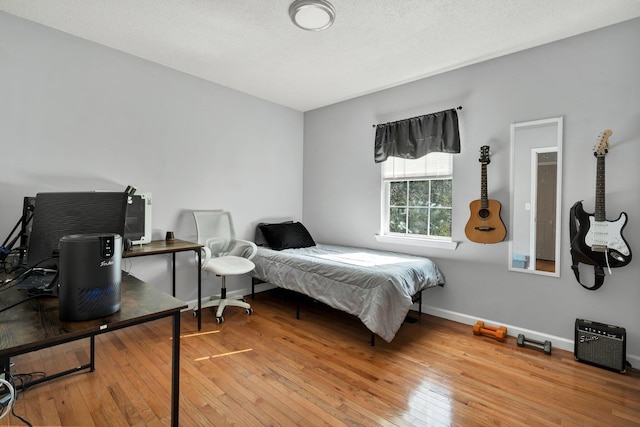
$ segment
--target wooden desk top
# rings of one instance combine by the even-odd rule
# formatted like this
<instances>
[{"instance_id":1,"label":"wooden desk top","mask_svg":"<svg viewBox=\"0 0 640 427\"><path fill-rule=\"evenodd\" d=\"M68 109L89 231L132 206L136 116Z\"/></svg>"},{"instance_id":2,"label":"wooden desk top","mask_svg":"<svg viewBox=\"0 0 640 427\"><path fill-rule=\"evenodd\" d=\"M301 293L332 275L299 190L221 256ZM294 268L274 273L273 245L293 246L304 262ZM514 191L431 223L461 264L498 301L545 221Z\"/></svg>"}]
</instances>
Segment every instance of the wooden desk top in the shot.
<instances>
[{"instance_id":1,"label":"wooden desk top","mask_svg":"<svg viewBox=\"0 0 640 427\"><path fill-rule=\"evenodd\" d=\"M59 320L59 298L41 297L30 300L8 310L0 313L0 357L9 357L95 335L172 315L187 307L185 303L132 276L123 274L121 285L121 309L112 315L92 320L76 322L63 322ZM0 309L26 298L26 292L15 287L0 292Z\"/></svg>"},{"instance_id":2,"label":"wooden desk top","mask_svg":"<svg viewBox=\"0 0 640 427\"><path fill-rule=\"evenodd\" d=\"M172 240L156 240L144 245L134 245L131 250L123 252L122 257L125 258L159 254L180 252L184 251L197 250L204 246L201 244L177 239Z\"/></svg>"}]
</instances>

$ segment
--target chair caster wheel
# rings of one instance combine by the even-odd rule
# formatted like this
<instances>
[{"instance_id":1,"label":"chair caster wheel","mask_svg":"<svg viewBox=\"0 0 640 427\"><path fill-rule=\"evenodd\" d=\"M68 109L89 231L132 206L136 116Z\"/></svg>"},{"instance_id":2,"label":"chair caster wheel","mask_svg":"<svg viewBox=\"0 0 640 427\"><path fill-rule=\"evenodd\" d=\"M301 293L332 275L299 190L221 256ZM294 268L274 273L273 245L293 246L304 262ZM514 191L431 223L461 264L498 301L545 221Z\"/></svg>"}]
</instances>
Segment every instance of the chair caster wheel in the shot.
<instances>
[{"instance_id":1,"label":"chair caster wheel","mask_svg":"<svg viewBox=\"0 0 640 427\"><path fill-rule=\"evenodd\" d=\"M193 317L197 317L198 316L198 312L197 309L194 309L192 313L192 314Z\"/></svg>"},{"instance_id":2,"label":"chair caster wheel","mask_svg":"<svg viewBox=\"0 0 640 427\"><path fill-rule=\"evenodd\" d=\"M224 319L221 315L220 317L216 317L216 323L219 324L223 323L224 321Z\"/></svg>"},{"instance_id":3,"label":"chair caster wheel","mask_svg":"<svg viewBox=\"0 0 640 427\"><path fill-rule=\"evenodd\" d=\"M245 310L247 315L251 315L253 312L252 308L249 308Z\"/></svg>"}]
</instances>

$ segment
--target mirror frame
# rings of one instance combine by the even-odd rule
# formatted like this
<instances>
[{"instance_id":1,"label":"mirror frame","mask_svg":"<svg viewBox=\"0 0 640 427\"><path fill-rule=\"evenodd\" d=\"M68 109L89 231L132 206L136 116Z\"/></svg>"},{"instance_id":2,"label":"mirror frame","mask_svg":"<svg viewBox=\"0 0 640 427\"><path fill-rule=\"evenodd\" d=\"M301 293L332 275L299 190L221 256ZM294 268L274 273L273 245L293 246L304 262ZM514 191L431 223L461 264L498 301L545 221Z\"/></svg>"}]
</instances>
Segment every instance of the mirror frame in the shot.
<instances>
[{"instance_id":1,"label":"mirror frame","mask_svg":"<svg viewBox=\"0 0 640 427\"><path fill-rule=\"evenodd\" d=\"M511 133L510 194L511 198L510 209L510 225L512 229L510 234L508 268L511 271L555 277L560 277L561 239L562 189L563 117L555 117L551 118L524 122L511 123ZM554 244L555 252L555 264L553 273L535 269L535 243L536 237L535 216L531 214L528 222L529 228L529 242L528 265L524 268L514 267L513 261L514 251L514 240L518 234L515 230L515 216L516 192L519 188L516 184L516 151L518 147L517 130L534 130L538 128L544 128L546 132L551 127L555 127L555 139L541 144L518 151L518 157L526 153L531 157L527 160L532 165L538 165L538 153L557 151L555 233L555 240ZM535 198L537 194L537 183L532 180L537 174L537 169L532 168L530 188L530 205L534 207L538 204Z\"/></svg>"}]
</instances>

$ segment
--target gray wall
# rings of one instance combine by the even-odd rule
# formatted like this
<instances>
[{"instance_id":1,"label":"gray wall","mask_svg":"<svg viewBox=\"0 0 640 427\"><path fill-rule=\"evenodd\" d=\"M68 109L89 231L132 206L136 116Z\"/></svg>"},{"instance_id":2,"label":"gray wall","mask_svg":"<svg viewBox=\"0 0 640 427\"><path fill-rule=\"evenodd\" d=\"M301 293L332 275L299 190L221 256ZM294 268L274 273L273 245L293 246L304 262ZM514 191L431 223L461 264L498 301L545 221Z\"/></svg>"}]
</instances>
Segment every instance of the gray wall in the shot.
<instances>
[{"instance_id":1,"label":"gray wall","mask_svg":"<svg viewBox=\"0 0 640 427\"><path fill-rule=\"evenodd\" d=\"M243 238L253 238L254 226L263 216L302 218L302 162L303 114L299 112L170 69L0 12L0 201L0 234L3 240L20 216L23 196L45 191L122 190L129 184L153 193L153 216L154 238L163 238L166 230L174 230L177 238L195 240L195 225L189 211L195 209L225 209L232 212L238 235ZM156 284L166 291L170 290L170 255L126 260L122 265L141 278ZM196 270L192 255L182 253L178 258L178 296L187 302L196 299ZM231 292L238 287L250 289L250 278L228 281ZM203 291L206 296L219 288L219 279L211 286L207 277Z\"/></svg>"},{"instance_id":2,"label":"gray wall","mask_svg":"<svg viewBox=\"0 0 640 427\"><path fill-rule=\"evenodd\" d=\"M593 212L595 191L595 160L591 150L603 129L612 128L611 150L607 157L606 204L609 219L616 219L621 211L627 212L629 221L623 233L633 250L640 251L640 167L640 56L637 45L640 35L640 20L636 19L576 37L471 66L305 113L304 150L304 221L317 241L357 245L402 251L431 257L438 262L448 280L445 288L428 291L424 296L429 312L469 323L482 319L536 336L551 338L555 346L571 348L575 318L584 318L625 326L628 334L628 354L640 364L640 260L634 260L626 267L612 270L601 289L595 292L584 290L576 281L570 269L568 217L570 205L583 198L587 210ZM564 144L563 225L560 278L543 277L508 271L508 242L490 245L473 244L465 238L464 227L469 217L468 203L480 196L479 148L486 144L491 145L492 155L488 171L489 197L502 203L502 217L509 231L509 128L511 123L546 118L564 116ZM454 159L453 239L461 242L455 251L376 243L374 236L380 229L380 167L373 162L374 124L437 111L462 105L461 118L463 149ZM584 270L583 278L593 281L592 270Z\"/></svg>"}]
</instances>

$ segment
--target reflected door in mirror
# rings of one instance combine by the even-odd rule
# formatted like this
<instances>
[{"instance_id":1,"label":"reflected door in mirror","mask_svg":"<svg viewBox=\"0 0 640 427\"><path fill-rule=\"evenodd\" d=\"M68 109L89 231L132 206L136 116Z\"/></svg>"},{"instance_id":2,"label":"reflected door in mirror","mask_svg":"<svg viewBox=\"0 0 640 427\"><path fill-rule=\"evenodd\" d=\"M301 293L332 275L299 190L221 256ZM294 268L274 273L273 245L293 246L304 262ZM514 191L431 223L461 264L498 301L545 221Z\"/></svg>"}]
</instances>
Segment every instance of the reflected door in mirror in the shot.
<instances>
[{"instance_id":1,"label":"reflected door in mirror","mask_svg":"<svg viewBox=\"0 0 640 427\"><path fill-rule=\"evenodd\" d=\"M536 213L536 222L535 226L536 232L536 270L539 270L551 272L555 272L555 241L556 219L555 215L556 209L557 153L538 153L537 188Z\"/></svg>"},{"instance_id":2,"label":"reflected door in mirror","mask_svg":"<svg viewBox=\"0 0 640 427\"><path fill-rule=\"evenodd\" d=\"M513 271L556 276L560 274L560 238L562 159L562 117L525 122L511 124L511 179L510 186L511 194L510 225L512 229L509 251L509 269Z\"/></svg>"}]
</instances>

